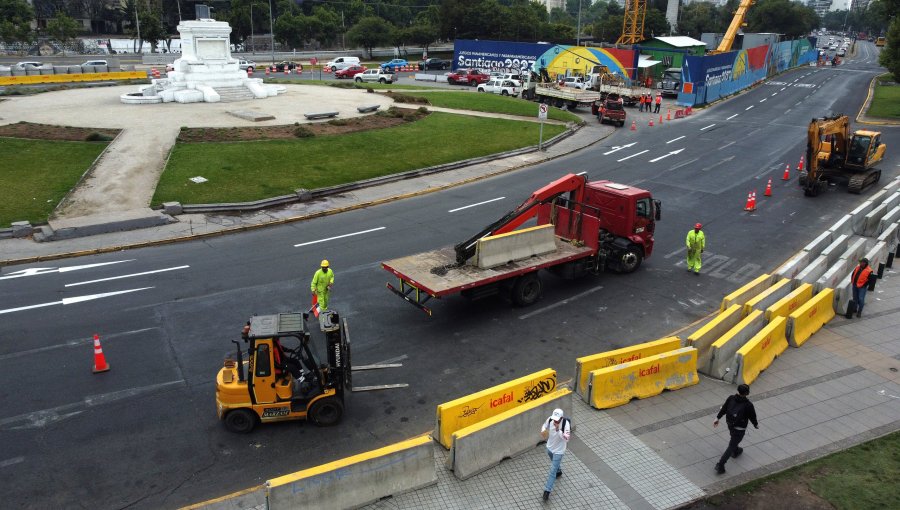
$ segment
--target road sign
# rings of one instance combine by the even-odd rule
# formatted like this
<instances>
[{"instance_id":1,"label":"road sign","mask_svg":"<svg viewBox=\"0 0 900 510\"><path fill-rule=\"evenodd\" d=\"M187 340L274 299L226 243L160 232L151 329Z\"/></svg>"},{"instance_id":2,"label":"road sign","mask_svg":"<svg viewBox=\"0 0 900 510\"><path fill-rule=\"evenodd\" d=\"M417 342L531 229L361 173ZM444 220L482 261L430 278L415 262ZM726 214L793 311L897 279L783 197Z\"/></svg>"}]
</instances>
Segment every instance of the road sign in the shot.
<instances>
[{"instance_id":1,"label":"road sign","mask_svg":"<svg viewBox=\"0 0 900 510\"><path fill-rule=\"evenodd\" d=\"M548 109L548 105L542 103L540 104L539 105L539 111L538 118L541 120L547 120Z\"/></svg>"}]
</instances>

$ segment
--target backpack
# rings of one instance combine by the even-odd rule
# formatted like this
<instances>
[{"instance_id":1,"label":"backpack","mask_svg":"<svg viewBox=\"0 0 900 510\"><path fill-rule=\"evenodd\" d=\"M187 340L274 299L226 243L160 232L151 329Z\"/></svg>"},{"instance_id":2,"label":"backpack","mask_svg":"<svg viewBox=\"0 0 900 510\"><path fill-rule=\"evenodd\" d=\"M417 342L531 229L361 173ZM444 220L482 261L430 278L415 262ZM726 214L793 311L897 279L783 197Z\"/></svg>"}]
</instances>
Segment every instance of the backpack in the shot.
<instances>
[{"instance_id":1,"label":"backpack","mask_svg":"<svg viewBox=\"0 0 900 510\"><path fill-rule=\"evenodd\" d=\"M741 402L731 398L726 413L726 423L739 426L746 425L748 419L746 415L747 413L747 402Z\"/></svg>"}]
</instances>

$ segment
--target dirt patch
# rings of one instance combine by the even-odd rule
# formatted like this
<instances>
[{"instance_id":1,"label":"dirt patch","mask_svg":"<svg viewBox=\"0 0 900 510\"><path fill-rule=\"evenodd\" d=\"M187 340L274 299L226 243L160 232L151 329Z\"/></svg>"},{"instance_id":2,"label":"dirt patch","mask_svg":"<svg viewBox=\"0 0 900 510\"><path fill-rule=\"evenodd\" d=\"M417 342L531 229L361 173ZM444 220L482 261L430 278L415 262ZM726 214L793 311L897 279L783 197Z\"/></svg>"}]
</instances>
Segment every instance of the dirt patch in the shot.
<instances>
[{"instance_id":1,"label":"dirt patch","mask_svg":"<svg viewBox=\"0 0 900 510\"><path fill-rule=\"evenodd\" d=\"M90 128L37 124L22 121L18 123L0 126L0 137L47 140L80 141L111 141L120 131L116 129Z\"/></svg>"},{"instance_id":2,"label":"dirt patch","mask_svg":"<svg viewBox=\"0 0 900 510\"><path fill-rule=\"evenodd\" d=\"M322 122L273 126L218 128L182 128L177 139L178 142L189 143L250 141L304 138L312 136L324 136L387 128L419 120L428 115L428 111L399 109L393 107L367 116L345 119L334 119Z\"/></svg>"},{"instance_id":3,"label":"dirt patch","mask_svg":"<svg viewBox=\"0 0 900 510\"><path fill-rule=\"evenodd\" d=\"M703 500L684 508L692 510L769 510L775 508L788 508L792 510L812 510L835 509L830 503L812 492L804 482L791 478L764 482L750 492L729 491Z\"/></svg>"}]
</instances>

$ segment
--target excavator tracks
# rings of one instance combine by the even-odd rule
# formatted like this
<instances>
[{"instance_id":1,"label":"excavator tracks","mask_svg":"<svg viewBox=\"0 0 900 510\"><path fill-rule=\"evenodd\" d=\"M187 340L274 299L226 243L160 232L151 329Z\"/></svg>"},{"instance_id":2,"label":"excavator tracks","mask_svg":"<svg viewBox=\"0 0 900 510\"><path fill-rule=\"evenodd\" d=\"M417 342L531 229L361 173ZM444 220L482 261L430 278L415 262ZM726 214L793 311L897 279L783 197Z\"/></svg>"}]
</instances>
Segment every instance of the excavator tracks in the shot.
<instances>
[{"instance_id":1,"label":"excavator tracks","mask_svg":"<svg viewBox=\"0 0 900 510\"><path fill-rule=\"evenodd\" d=\"M848 192L856 194L859 194L870 186L876 184L880 179L882 171L873 169L863 172L857 173L851 176L848 182Z\"/></svg>"}]
</instances>

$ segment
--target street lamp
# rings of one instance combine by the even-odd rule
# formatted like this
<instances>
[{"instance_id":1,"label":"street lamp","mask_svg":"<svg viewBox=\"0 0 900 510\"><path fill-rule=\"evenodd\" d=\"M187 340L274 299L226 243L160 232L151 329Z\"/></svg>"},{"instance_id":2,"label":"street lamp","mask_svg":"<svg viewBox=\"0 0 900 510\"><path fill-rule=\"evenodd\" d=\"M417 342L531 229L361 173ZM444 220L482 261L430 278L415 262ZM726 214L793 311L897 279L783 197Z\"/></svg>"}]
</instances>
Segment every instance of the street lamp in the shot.
<instances>
[{"instance_id":1,"label":"street lamp","mask_svg":"<svg viewBox=\"0 0 900 510\"><path fill-rule=\"evenodd\" d=\"M269 0L270 27L271 43L271 52L272 64L275 65L274 39L273 16L272 11L272 2L273 1Z\"/></svg>"}]
</instances>

